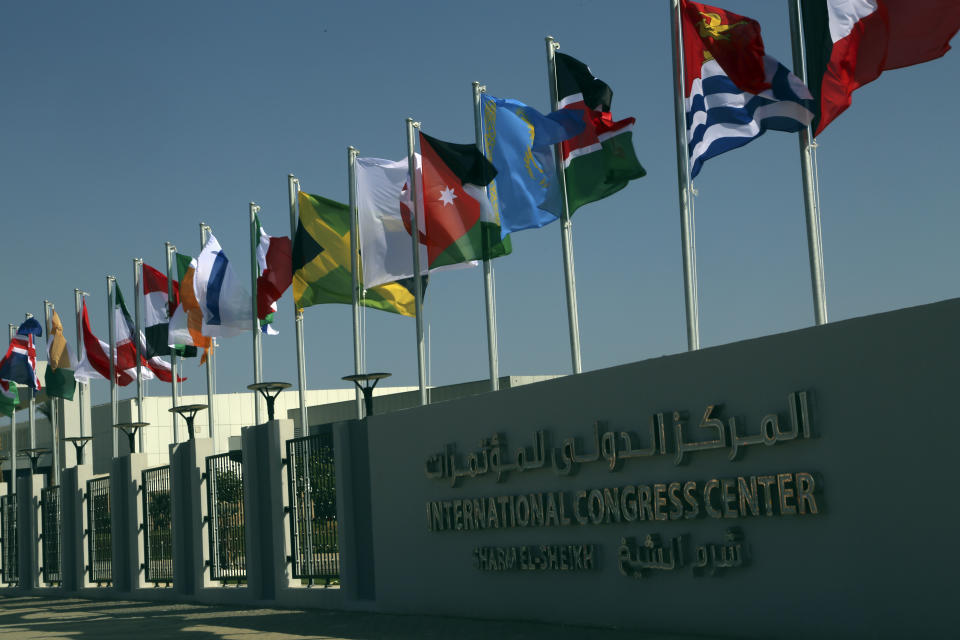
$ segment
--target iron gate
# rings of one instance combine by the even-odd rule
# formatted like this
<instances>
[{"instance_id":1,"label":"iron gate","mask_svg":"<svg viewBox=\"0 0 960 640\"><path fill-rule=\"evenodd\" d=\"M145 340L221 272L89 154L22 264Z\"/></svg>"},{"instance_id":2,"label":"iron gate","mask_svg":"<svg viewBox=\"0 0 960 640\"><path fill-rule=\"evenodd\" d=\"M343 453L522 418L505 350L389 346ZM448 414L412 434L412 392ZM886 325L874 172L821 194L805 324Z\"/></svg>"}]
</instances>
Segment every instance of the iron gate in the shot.
<instances>
[{"instance_id":1,"label":"iron gate","mask_svg":"<svg viewBox=\"0 0 960 640\"><path fill-rule=\"evenodd\" d=\"M18 583L18 547L17 524L17 495L13 494L0 497L0 515L2 519L0 526L2 530L3 554L3 565L2 569L3 581L9 585Z\"/></svg>"},{"instance_id":2,"label":"iron gate","mask_svg":"<svg viewBox=\"0 0 960 640\"><path fill-rule=\"evenodd\" d=\"M328 584L332 579L339 578L339 557L337 524L335 471L332 434L328 432L287 440L287 457L291 522L290 526L293 578L306 579L311 585L315 579L324 579Z\"/></svg>"},{"instance_id":3,"label":"iron gate","mask_svg":"<svg viewBox=\"0 0 960 640\"><path fill-rule=\"evenodd\" d=\"M89 577L90 581L99 584L112 583L112 532L110 494L110 477L103 477L88 480L87 487L88 524Z\"/></svg>"},{"instance_id":4,"label":"iron gate","mask_svg":"<svg viewBox=\"0 0 960 640\"><path fill-rule=\"evenodd\" d=\"M61 580L61 547L60 526L61 520L60 485L41 489L42 550L43 560L42 570L44 582L48 584L59 584Z\"/></svg>"},{"instance_id":5,"label":"iron gate","mask_svg":"<svg viewBox=\"0 0 960 640\"><path fill-rule=\"evenodd\" d=\"M208 507L210 570L212 580L227 581L235 580L239 582L246 578L246 562L243 477L242 463L231 460L228 453L206 457L206 468Z\"/></svg>"},{"instance_id":6,"label":"iron gate","mask_svg":"<svg viewBox=\"0 0 960 640\"><path fill-rule=\"evenodd\" d=\"M173 555L171 493L170 480L170 466L164 466L143 470L141 488L143 493L145 578L147 582L160 583L171 583L173 579Z\"/></svg>"}]
</instances>

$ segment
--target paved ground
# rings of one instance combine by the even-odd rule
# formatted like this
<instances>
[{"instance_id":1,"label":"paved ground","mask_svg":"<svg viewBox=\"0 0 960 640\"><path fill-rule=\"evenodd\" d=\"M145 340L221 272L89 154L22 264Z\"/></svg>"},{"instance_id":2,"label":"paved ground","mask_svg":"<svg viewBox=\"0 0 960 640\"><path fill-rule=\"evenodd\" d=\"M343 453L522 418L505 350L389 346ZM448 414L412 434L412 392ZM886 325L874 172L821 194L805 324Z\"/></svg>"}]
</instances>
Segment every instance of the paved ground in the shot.
<instances>
[{"instance_id":1,"label":"paved ground","mask_svg":"<svg viewBox=\"0 0 960 640\"><path fill-rule=\"evenodd\" d=\"M530 623L486 621L434 617L398 616L318 610L253 609L217 606L39 597L32 596L0 597L0 638L23 640L146 640L176 638L192 640L375 640L478 640L492 638L499 640L627 640L710 640L702 637L654 634Z\"/></svg>"}]
</instances>

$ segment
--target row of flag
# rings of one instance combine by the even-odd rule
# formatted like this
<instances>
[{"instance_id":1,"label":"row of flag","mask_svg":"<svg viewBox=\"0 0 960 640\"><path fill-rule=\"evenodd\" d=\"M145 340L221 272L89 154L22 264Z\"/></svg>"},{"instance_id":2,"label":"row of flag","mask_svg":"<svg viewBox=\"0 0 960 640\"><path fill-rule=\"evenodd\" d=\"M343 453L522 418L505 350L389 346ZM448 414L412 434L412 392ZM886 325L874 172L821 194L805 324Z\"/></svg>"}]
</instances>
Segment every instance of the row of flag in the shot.
<instances>
[{"instance_id":1,"label":"row of flag","mask_svg":"<svg viewBox=\"0 0 960 640\"><path fill-rule=\"evenodd\" d=\"M570 215L585 205L609 196L645 174L631 141L634 118L615 120L611 111L613 90L576 57L556 53L557 110L545 115L517 100L480 96L481 145L446 142L420 132L413 181L408 160L355 159L361 305L407 316L415 316L414 263L411 247L412 216L416 214L422 275L492 259L511 253L511 233L545 226L560 218L565 204ZM799 17L803 27L807 83L765 52L759 24L750 18L702 3L678 0L683 63L680 69L687 151L691 177L698 175L707 160L754 140L768 130L795 132L810 126L819 133L850 105L853 91L888 70L942 57L960 26L960 3L934 0L799 0ZM83 355L78 361L67 346L59 316L53 311L48 328L47 394L72 400L76 380L109 379L112 359L115 383L124 386L136 379L138 367L143 378L173 382L172 368L164 356L206 357L215 339L254 330L252 295L211 233L197 258L177 253L173 282L162 271L143 264L144 327L137 327L118 289L113 310L116 332L114 348L92 334L85 301L79 319ZM321 196L298 193L299 220L293 238L269 235L256 218L256 314L261 332L271 334L278 301L291 284L296 307L353 302L350 206ZM40 324L31 318L21 325L0 365L0 412L12 412L18 402L17 383L39 391L34 338L43 336ZM411 181L422 207L413 213Z\"/></svg>"}]
</instances>

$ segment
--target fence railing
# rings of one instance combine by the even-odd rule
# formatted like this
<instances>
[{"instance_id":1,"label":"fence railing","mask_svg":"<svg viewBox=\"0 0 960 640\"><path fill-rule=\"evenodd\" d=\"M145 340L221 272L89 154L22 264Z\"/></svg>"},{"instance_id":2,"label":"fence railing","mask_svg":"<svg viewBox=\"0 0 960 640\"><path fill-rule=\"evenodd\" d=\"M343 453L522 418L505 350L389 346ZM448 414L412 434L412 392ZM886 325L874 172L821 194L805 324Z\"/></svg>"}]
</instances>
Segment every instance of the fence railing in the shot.
<instances>
[{"instance_id":1,"label":"fence railing","mask_svg":"<svg viewBox=\"0 0 960 640\"><path fill-rule=\"evenodd\" d=\"M246 579L246 560L243 473L242 463L230 459L229 453L206 457L206 476L207 482L210 570L211 579L221 581L241 581Z\"/></svg>"},{"instance_id":2,"label":"fence railing","mask_svg":"<svg viewBox=\"0 0 960 640\"><path fill-rule=\"evenodd\" d=\"M88 532L88 541L89 563L88 567L90 583L107 584L112 582L112 534L110 488L110 477L103 477L88 480L87 484Z\"/></svg>"},{"instance_id":3,"label":"fence railing","mask_svg":"<svg viewBox=\"0 0 960 640\"><path fill-rule=\"evenodd\" d=\"M3 557L2 576L5 583L9 585L18 583L18 547L17 524L17 498L15 494L0 497L0 529L2 529Z\"/></svg>"},{"instance_id":4,"label":"fence railing","mask_svg":"<svg viewBox=\"0 0 960 640\"><path fill-rule=\"evenodd\" d=\"M173 583L173 543L170 472L169 465L143 470L141 484L144 520L144 557L145 581L155 583Z\"/></svg>"},{"instance_id":5,"label":"fence railing","mask_svg":"<svg viewBox=\"0 0 960 640\"><path fill-rule=\"evenodd\" d=\"M42 570L44 582L48 584L59 584L61 580L61 499L61 489L59 485L41 489L42 550Z\"/></svg>"},{"instance_id":6,"label":"fence railing","mask_svg":"<svg viewBox=\"0 0 960 640\"><path fill-rule=\"evenodd\" d=\"M294 578L306 579L311 585L315 579L323 579L328 583L333 579L338 579L340 574L336 506L336 488L332 433L322 433L288 440L286 444L291 522L290 529L292 555L291 559Z\"/></svg>"}]
</instances>

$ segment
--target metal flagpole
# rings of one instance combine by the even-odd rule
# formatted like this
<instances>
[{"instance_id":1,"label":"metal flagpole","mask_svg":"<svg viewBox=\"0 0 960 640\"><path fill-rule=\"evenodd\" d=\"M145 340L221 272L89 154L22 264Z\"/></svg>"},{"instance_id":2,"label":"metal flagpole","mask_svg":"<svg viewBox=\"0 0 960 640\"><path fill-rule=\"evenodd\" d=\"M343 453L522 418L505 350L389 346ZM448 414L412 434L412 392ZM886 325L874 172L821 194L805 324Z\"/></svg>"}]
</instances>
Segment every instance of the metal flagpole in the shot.
<instances>
[{"instance_id":1,"label":"metal flagpole","mask_svg":"<svg viewBox=\"0 0 960 640\"><path fill-rule=\"evenodd\" d=\"M173 255L176 251L176 247L169 242L165 242L165 255L166 269L168 284L168 303L167 307L168 321L168 328L172 314L170 307L174 301L173 288L174 279L173 272ZM178 406L178 397L176 384L178 377L178 357L175 349L171 346L170 351L172 380L171 385L171 395L172 407ZM173 444L179 443L177 428L177 414L170 411L173 435Z\"/></svg>"},{"instance_id":2,"label":"metal flagpole","mask_svg":"<svg viewBox=\"0 0 960 640\"><path fill-rule=\"evenodd\" d=\"M261 209L255 202L249 202L249 215L251 254L251 279L252 331L253 365L254 383L262 383L262 368L261 335L260 325L258 317L258 303L257 280L260 274L257 256L257 248L260 241L257 218L257 214ZM261 424L261 416L259 396L259 392L253 392L255 424Z\"/></svg>"},{"instance_id":3,"label":"metal flagpole","mask_svg":"<svg viewBox=\"0 0 960 640\"><path fill-rule=\"evenodd\" d=\"M109 349L108 347L110 386L111 412L111 426L113 445L113 459L119 456L118 430L113 427L118 423L118 398L116 384L116 373L115 369L116 363L116 335L114 305L116 280L114 276L107 276L108 331Z\"/></svg>"},{"instance_id":4,"label":"metal flagpole","mask_svg":"<svg viewBox=\"0 0 960 640\"><path fill-rule=\"evenodd\" d=\"M214 382L215 358L216 342L215 338L211 337L210 342L206 365L206 377L208 406L207 410L208 426L208 435L213 440L214 452L218 450L218 446L215 427L214 402L214 391L215 387ZM199 223L201 239L201 253L207 242L212 228L205 223Z\"/></svg>"},{"instance_id":5,"label":"metal flagpole","mask_svg":"<svg viewBox=\"0 0 960 640\"><path fill-rule=\"evenodd\" d=\"M354 374L360 374L362 366L361 361L360 338L360 296L361 290L360 277L358 207L357 200L356 159L359 151L354 147L348 146L348 181L350 217L350 232L352 291L353 341L354 353ZM364 399L358 386L355 390L355 400L358 419L362 419L364 415Z\"/></svg>"},{"instance_id":6,"label":"metal flagpole","mask_svg":"<svg viewBox=\"0 0 960 640\"><path fill-rule=\"evenodd\" d=\"M801 167L812 291L816 324L820 325L828 323L823 260L818 179L816 159L816 142L813 136L812 124L799 131L799 144L801 159ZM790 12L791 35L794 66L794 72L802 82L807 83L806 53L804 44L800 0L788 0Z\"/></svg>"},{"instance_id":7,"label":"metal flagpole","mask_svg":"<svg viewBox=\"0 0 960 640\"><path fill-rule=\"evenodd\" d=\"M483 260L483 269L489 361L491 391L497 391L499 387L499 379L498 349L493 265L492 260L487 259ZM475 80L472 84L473 107L475 126L475 139L478 150L486 157L484 142L481 111L481 94L487 89ZM486 193L489 187L484 187Z\"/></svg>"},{"instance_id":8,"label":"metal flagpole","mask_svg":"<svg viewBox=\"0 0 960 640\"><path fill-rule=\"evenodd\" d=\"M36 394L36 390L31 390L29 408L29 440L31 449L36 449L36 427L35 414L36 402L35 398ZM33 314L27 313L25 315L25 319L33 318Z\"/></svg>"},{"instance_id":9,"label":"metal flagpole","mask_svg":"<svg viewBox=\"0 0 960 640\"><path fill-rule=\"evenodd\" d=\"M572 242L572 222L570 217L562 149L558 143L554 148L558 180L562 193L562 212L561 223L562 245L571 351L573 374L582 373L578 312ZM548 78L552 111L559 110L559 101L556 74L555 53L559 46L552 36L546 36L546 45L548 68Z\"/></svg>"},{"instance_id":10,"label":"metal flagpole","mask_svg":"<svg viewBox=\"0 0 960 640\"><path fill-rule=\"evenodd\" d=\"M77 343L76 352L78 365L83 356L85 349L83 340L83 336L81 314L82 298L89 294L75 287L75 299L76 321ZM85 426L85 399L86 383L77 381L80 436L87 437Z\"/></svg>"},{"instance_id":11,"label":"metal flagpole","mask_svg":"<svg viewBox=\"0 0 960 640\"><path fill-rule=\"evenodd\" d=\"M10 451L11 477L11 481L8 487L8 496L16 496L17 474L17 441L16 418L16 406L11 412L11 428ZM17 328L14 324L8 324L9 338L12 341ZM16 391L19 400L19 386L17 386Z\"/></svg>"},{"instance_id":12,"label":"metal flagpole","mask_svg":"<svg viewBox=\"0 0 960 640\"><path fill-rule=\"evenodd\" d=\"M61 455L60 455L59 418L60 414L59 407L60 399L52 397L48 394L48 403L50 407L51 435L51 445L53 461L53 465L52 476L53 478L52 485L59 485ZM44 325L47 349L49 355L50 340L51 313L55 306L48 300L44 300ZM49 357L46 365L50 367Z\"/></svg>"},{"instance_id":13,"label":"metal flagpole","mask_svg":"<svg viewBox=\"0 0 960 640\"><path fill-rule=\"evenodd\" d=\"M303 311L298 307L294 298L294 314L298 377L299 410L300 416L299 429L295 431L295 437L301 437L307 433L307 413L305 396L306 384L303 330ZM299 181L293 174L288 174L288 191L290 211L291 238L295 240L297 227L297 201L300 188Z\"/></svg>"},{"instance_id":14,"label":"metal flagpole","mask_svg":"<svg viewBox=\"0 0 960 640\"><path fill-rule=\"evenodd\" d=\"M693 205L687 139L686 112L684 101L685 92L684 75L684 58L680 0L670 0L671 4L672 39L674 82L674 94L677 164L681 218L681 237L688 351L700 349L699 338L699 315L697 293L697 281L694 210Z\"/></svg>"},{"instance_id":15,"label":"metal flagpole","mask_svg":"<svg viewBox=\"0 0 960 640\"><path fill-rule=\"evenodd\" d=\"M142 269L143 261L141 257L133 259L134 275L134 307L136 337L134 336L135 341L137 376L137 422L143 422L143 406L144 396L142 370L142 360L144 356L142 352L142 346L144 338L142 311ZM141 427L138 431L138 444L140 453L144 452L144 431Z\"/></svg>"},{"instance_id":16,"label":"metal flagpole","mask_svg":"<svg viewBox=\"0 0 960 640\"><path fill-rule=\"evenodd\" d=\"M416 321L416 330L418 365L418 376L421 405L428 404L426 380L423 325L422 290L422 279L420 263L419 221L420 211L419 198L416 186L417 181L414 128L420 129L420 122L414 122L412 118L406 118L408 153L408 165L409 177L408 181L414 213L411 217L411 230L414 278Z\"/></svg>"}]
</instances>

